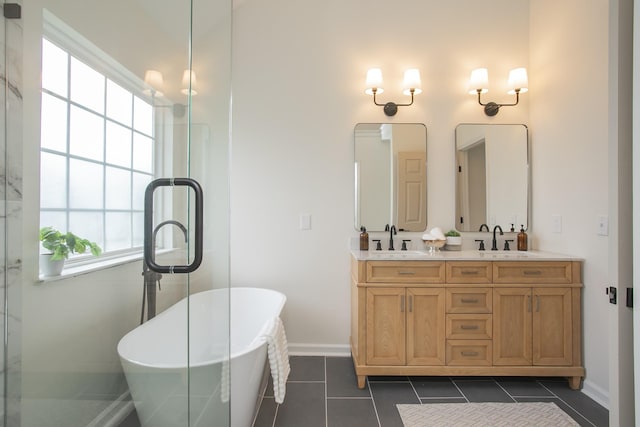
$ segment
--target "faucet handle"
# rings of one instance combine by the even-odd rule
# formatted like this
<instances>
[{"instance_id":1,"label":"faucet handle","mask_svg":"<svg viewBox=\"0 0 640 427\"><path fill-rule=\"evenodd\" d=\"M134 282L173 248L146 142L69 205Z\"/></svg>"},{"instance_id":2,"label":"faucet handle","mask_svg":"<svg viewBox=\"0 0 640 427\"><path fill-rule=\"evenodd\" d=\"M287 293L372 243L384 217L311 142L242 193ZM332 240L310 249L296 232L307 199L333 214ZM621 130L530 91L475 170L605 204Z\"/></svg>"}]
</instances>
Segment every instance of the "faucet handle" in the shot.
<instances>
[{"instance_id":1,"label":"faucet handle","mask_svg":"<svg viewBox=\"0 0 640 427\"><path fill-rule=\"evenodd\" d=\"M515 240L511 239L507 239L509 240L505 240L504 246L504 250L506 251L510 251L509 242L513 242Z\"/></svg>"},{"instance_id":2,"label":"faucet handle","mask_svg":"<svg viewBox=\"0 0 640 427\"><path fill-rule=\"evenodd\" d=\"M401 249L402 251L406 251L407 249L406 243L409 242L411 242L411 239L403 239L402 241L402 245Z\"/></svg>"},{"instance_id":3,"label":"faucet handle","mask_svg":"<svg viewBox=\"0 0 640 427\"><path fill-rule=\"evenodd\" d=\"M372 239L373 242L376 242L376 250L382 250L381 241L380 239Z\"/></svg>"},{"instance_id":4,"label":"faucet handle","mask_svg":"<svg viewBox=\"0 0 640 427\"><path fill-rule=\"evenodd\" d=\"M484 251L485 249L484 240L482 239L478 239L474 241L481 243L479 245L479 249L480 251Z\"/></svg>"}]
</instances>

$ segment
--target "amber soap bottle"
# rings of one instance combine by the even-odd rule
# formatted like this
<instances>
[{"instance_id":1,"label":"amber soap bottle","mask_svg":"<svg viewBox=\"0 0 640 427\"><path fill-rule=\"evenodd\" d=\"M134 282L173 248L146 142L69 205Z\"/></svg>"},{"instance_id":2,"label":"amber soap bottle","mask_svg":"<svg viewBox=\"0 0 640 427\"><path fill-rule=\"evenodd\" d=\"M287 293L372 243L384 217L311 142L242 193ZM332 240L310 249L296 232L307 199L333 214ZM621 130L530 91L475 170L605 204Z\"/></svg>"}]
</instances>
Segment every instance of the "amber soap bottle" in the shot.
<instances>
[{"instance_id":1,"label":"amber soap bottle","mask_svg":"<svg viewBox=\"0 0 640 427\"><path fill-rule=\"evenodd\" d=\"M528 249L528 237L523 225L521 225L521 229L517 236L517 250L520 251L527 251Z\"/></svg>"},{"instance_id":2,"label":"amber soap bottle","mask_svg":"<svg viewBox=\"0 0 640 427\"><path fill-rule=\"evenodd\" d=\"M369 236L364 226L362 226L360 230L361 230L360 239L360 245L359 243L360 250L368 251L369 249Z\"/></svg>"}]
</instances>

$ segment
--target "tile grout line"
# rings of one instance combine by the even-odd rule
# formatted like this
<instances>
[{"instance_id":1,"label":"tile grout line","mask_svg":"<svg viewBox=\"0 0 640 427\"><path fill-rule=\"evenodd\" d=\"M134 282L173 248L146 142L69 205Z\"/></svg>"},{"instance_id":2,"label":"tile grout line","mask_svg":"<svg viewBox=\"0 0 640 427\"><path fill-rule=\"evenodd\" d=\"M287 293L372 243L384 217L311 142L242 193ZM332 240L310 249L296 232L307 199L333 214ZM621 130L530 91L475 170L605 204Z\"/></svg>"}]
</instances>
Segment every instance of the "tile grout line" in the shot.
<instances>
[{"instance_id":1,"label":"tile grout line","mask_svg":"<svg viewBox=\"0 0 640 427\"><path fill-rule=\"evenodd\" d=\"M492 377L492 379L496 384L501 389L506 393L509 398L511 398L514 403L517 403L516 399L494 378L496 377Z\"/></svg>"},{"instance_id":2,"label":"tile grout line","mask_svg":"<svg viewBox=\"0 0 640 427\"><path fill-rule=\"evenodd\" d=\"M378 427L381 427L381 423L377 408L376 402L371 388L371 383L368 379L368 377L365 377L365 380L370 396L373 406L375 415L378 423Z\"/></svg>"},{"instance_id":3,"label":"tile grout line","mask_svg":"<svg viewBox=\"0 0 640 427\"><path fill-rule=\"evenodd\" d=\"M458 391L462 396L465 399L466 403L470 403L467 397L464 393L459 387L454 380L450 377L448 377L451 382L456 388Z\"/></svg>"},{"instance_id":4,"label":"tile grout line","mask_svg":"<svg viewBox=\"0 0 640 427\"><path fill-rule=\"evenodd\" d=\"M571 405L547 387L542 383L537 380L536 380L540 385L548 391L556 398L562 402L570 408L577 414L590 424L595 427L597 427L593 422L585 417L581 412L577 410Z\"/></svg>"},{"instance_id":5,"label":"tile grout line","mask_svg":"<svg viewBox=\"0 0 640 427\"><path fill-rule=\"evenodd\" d=\"M415 388L413 383L409 378L409 384L410 384L412 389L418 400L418 403L422 405L422 401Z\"/></svg>"},{"instance_id":6,"label":"tile grout line","mask_svg":"<svg viewBox=\"0 0 640 427\"><path fill-rule=\"evenodd\" d=\"M328 427L328 394L327 373L327 363L326 356L323 356L324 368L324 396L325 418L325 427Z\"/></svg>"}]
</instances>

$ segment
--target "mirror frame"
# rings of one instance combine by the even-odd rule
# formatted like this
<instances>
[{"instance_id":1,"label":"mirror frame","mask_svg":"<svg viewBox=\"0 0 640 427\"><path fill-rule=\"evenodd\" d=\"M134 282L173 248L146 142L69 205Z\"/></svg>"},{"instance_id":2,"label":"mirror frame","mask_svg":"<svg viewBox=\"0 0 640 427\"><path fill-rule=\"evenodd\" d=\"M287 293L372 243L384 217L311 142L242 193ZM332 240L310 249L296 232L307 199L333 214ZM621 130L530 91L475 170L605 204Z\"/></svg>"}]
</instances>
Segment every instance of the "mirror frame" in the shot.
<instances>
[{"instance_id":1,"label":"mirror frame","mask_svg":"<svg viewBox=\"0 0 640 427\"><path fill-rule=\"evenodd\" d=\"M424 188L423 194L424 200L421 204L420 208L424 217L419 219L424 223L424 228L419 230L408 230L393 222L400 222L397 217L398 215L397 196L400 193L397 188L397 179L392 176L385 180L389 182L388 190L392 193L387 199L388 208L385 208L389 213L388 225L394 225L398 227L398 231L421 232L427 229L427 197L428 193L427 172L428 161L427 156L427 126L423 123L390 123L386 122L366 123L362 123L357 123L354 127L353 147L354 159L354 227L359 232L361 226L367 227L367 231L377 232L380 231L385 231L383 226L379 229L374 226L362 224L362 207L360 201L362 189L358 157L358 136L359 127L363 127L362 131L366 131L369 126L373 131L375 126L380 127L384 125L396 126L400 125L405 126L414 126L420 129L421 135L424 135L424 141L417 141L420 145L424 144L424 162L420 171L423 175L421 178ZM406 159L409 162L416 159ZM398 163L394 161L394 166ZM389 175L393 172L390 170ZM391 162L389 166L391 169Z\"/></svg>"},{"instance_id":2,"label":"mirror frame","mask_svg":"<svg viewBox=\"0 0 640 427\"><path fill-rule=\"evenodd\" d=\"M531 230L531 213L532 207L531 200L532 196L531 185L532 181L531 176L531 150L529 130L528 125L517 123L498 124L488 123L460 123L455 127L454 148L455 200L455 211L454 222L456 230L462 233L468 233L477 232L480 230L459 230L459 223L460 209L459 182L460 178L458 156L458 140L459 128L462 126L516 126L524 128L525 138L525 149L526 157L525 161L526 191L526 195L524 199L526 206L525 210L526 214L526 220L524 223L524 230ZM510 224L498 224L502 227L504 232L510 232ZM517 224L513 222L516 233L520 230L521 220L516 220ZM490 223L491 221L487 219L487 224L491 231L493 227Z\"/></svg>"}]
</instances>

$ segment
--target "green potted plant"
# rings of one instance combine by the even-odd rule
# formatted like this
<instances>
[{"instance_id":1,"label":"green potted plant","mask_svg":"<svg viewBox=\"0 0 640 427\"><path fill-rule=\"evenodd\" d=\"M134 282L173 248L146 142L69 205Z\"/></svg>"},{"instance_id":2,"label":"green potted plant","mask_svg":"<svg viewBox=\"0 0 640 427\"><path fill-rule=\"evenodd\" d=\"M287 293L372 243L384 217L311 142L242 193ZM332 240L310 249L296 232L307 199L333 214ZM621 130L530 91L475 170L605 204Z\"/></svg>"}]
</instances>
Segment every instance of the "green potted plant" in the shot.
<instances>
[{"instance_id":1,"label":"green potted plant","mask_svg":"<svg viewBox=\"0 0 640 427\"><path fill-rule=\"evenodd\" d=\"M40 269L44 276L51 276L60 275L63 268L65 260L73 253L85 253L88 248L94 256L99 256L103 250L95 243L80 237L70 232L64 233L49 226L40 229L39 236L42 248L47 252L40 254Z\"/></svg>"},{"instance_id":2,"label":"green potted plant","mask_svg":"<svg viewBox=\"0 0 640 427\"><path fill-rule=\"evenodd\" d=\"M452 229L445 233L446 241L446 248L449 250L460 250L462 243L462 238L460 233Z\"/></svg>"}]
</instances>

